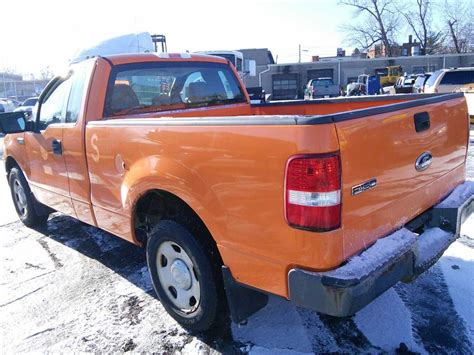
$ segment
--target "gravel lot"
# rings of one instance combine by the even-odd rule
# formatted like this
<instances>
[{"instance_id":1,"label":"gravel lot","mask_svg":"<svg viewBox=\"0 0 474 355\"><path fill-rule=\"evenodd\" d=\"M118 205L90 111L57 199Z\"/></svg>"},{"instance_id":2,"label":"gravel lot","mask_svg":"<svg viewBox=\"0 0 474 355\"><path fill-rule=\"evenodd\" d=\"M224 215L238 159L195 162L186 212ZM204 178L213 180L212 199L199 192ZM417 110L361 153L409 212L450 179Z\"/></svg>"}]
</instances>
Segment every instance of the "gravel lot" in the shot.
<instances>
[{"instance_id":1,"label":"gravel lot","mask_svg":"<svg viewBox=\"0 0 474 355\"><path fill-rule=\"evenodd\" d=\"M340 320L297 308L277 297L271 298L268 306L252 317L246 325L224 327L218 332L197 336L188 333L170 318L155 297L148 274L143 250L104 232L60 214L53 215L45 228L36 230L26 228L17 220L6 181L2 178L0 182L1 210L0 219L0 348L2 353L34 352L113 352L132 351L136 352L189 353L292 353L409 351L423 353L473 353L474 347L474 217L464 224L462 237L450 247L436 265L412 284L400 284L385 293L374 302L351 318ZM474 150L471 146L468 168L470 178L474 180ZM471 131L471 145L474 144L474 127Z\"/></svg>"}]
</instances>

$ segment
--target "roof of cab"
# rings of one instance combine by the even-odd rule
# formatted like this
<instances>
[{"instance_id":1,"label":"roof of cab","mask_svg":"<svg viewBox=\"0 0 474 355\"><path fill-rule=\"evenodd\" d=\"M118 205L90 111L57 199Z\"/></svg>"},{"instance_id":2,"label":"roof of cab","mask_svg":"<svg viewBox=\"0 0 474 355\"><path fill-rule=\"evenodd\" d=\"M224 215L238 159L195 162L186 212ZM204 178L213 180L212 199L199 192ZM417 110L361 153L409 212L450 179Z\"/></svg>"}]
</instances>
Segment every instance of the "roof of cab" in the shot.
<instances>
[{"instance_id":1,"label":"roof of cab","mask_svg":"<svg viewBox=\"0 0 474 355\"><path fill-rule=\"evenodd\" d=\"M185 62L203 62L220 63L225 64L227 63L227 59L220 57L208 55L199 54L181 53L169 53L166 52L162 53L138 53L126 54L112 55L101 57L109 61L114 65L128 64L132 63L143 62L161 62L159 61L168 62L172 61Z\"/></svg>"}]
</instances>

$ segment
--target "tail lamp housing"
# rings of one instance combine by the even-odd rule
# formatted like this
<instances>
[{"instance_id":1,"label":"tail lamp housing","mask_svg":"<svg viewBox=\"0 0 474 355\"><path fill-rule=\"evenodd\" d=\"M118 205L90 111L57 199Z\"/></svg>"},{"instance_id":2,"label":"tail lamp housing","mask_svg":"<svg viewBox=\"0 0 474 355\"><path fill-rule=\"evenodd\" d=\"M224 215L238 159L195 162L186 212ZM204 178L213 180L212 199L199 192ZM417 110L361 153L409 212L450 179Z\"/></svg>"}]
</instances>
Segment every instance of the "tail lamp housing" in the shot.
<instances>
[{"instance_id":1,"label":"tail lamp housing","mask_svg":"<svg viewBox=\"0 0 474 355\"><path fill-rule=\"evenodd\" d=\"M286 170L285 185L285 216L287 223L291 226L296 228L320 232L333 230L339 228L341 224L341 167L339 153L316 155L299 155L291 157L288 161Z\"/></svg>"}]
</instances>

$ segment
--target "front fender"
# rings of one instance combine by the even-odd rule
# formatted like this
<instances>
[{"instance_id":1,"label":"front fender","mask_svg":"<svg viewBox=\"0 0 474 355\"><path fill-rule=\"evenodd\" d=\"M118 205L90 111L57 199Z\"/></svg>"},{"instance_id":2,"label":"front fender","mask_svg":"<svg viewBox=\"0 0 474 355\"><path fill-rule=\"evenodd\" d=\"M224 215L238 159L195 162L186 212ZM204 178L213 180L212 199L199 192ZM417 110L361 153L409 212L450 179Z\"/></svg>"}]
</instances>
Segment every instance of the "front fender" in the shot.
<instances>
[{"instance_id":1,"label":"front fender","mask_svg":"<svg viewBox=\"0 0 474 355\"><path fill-rule=\"evenodd\" d=\"M12 159L18 164L28 182L30 178L30 169L26 152L25 145L19 143L24 137L24 133L17 133L15 134L9 134L5 136L3 142L4 146L4 150L3 157L6 165L10 159ZM16 139L19 138L20 140Z\"/></svg>"}]
</instances>

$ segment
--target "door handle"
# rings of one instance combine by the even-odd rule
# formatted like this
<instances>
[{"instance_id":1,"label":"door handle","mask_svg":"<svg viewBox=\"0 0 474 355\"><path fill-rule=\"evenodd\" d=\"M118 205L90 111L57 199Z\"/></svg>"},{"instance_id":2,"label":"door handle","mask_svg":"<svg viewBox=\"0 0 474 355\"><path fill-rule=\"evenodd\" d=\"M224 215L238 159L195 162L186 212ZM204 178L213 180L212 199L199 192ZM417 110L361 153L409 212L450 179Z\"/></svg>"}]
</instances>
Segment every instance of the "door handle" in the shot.
<instances>
[{"instance_id":1,"label":"door handle","mask_svg":"<svg viewBox=\"0 0 474 355\"><path fill-rule=\"evenodd\" d=\"M58 140L54 139L52 142L52 146L53 152L55 155L62 155L62 145L60 140Z\"/></svg>"},{"instance_id":2,"label":"door handle","mask_svg":"<svg viewBox=\"0 0 474 355\"><path fill-rule=\"evenodd\" d=\"M16 140L18 144L23 145L24 145L24 138L20 137L17 137Z\"/></svg>"},{"instance_id":3,"label":"door handle","mask_svg":"<svg viewBox=\"0 0 474 355\"><path fill-rule=\"evenodd\" d=\"M421 132L429 129L430 127L430 117L428 112L419 112L421 113L416 113L414 116L414 120L415 128L416 132Z\"/></svg>"}]
</instances>

